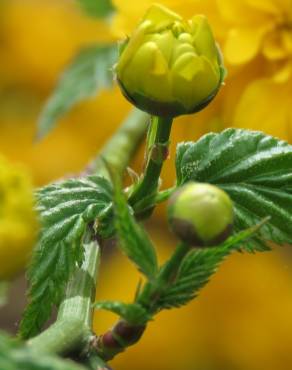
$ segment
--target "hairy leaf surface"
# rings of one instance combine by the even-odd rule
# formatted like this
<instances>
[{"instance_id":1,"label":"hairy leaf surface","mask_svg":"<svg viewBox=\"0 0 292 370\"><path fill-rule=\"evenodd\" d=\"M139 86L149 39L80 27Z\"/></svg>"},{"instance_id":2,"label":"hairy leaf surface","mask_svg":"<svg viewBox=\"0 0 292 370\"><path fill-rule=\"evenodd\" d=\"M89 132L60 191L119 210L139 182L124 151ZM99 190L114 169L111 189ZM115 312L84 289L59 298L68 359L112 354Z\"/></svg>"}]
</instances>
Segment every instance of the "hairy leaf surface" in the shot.
<instances>
[{"instance_id":1,"label":"hairy leaf surface","mask_svg":"<svg viewBox=\"0 0 292 370\"><path fill-rule=\"evenodd\" d=\"M25 311L20 330L22 337L27 338L37 334L50 316L53 305L58 305L64 291L65 286L69 279L72 272L77 265L81 265L83 258L82 238L88 224L93 221L111 204L112 198L111 186L108 181L101 177L95 176L73 179L47 186L38 193L38 204L42 225L42 229L39 241L33 256L31 265L28 272L28 277L30 285L29 294L29 303Z\"/></svg>"},{"instance_id":2,"label":"hairy leaf surface","mask_svg":"<svg viewBox=\"0 0 292 370\"><path fill-rule=\"evenodd\" d=\"M184 143L178 146L176 163L178 183L180 185L190 180L210 183L218 186L229 194L235 205L235 229L239 231L255 224L265 217L270 215L270 220L261 230L261 234L266 241L273 241L279 244L292 243L292 146L285 142L260 132L236 129L228 129L218 134L211 133L204 136L197 142ZM269 247L256 237L246 245L246 250L264 250Z\"/></svg>"},{"instance_id":3,"label":"hairy leaf surface","mask_svg":"<svg viewBox=\"0 0 292 370\"><path fill-rule=\"evenodd\" d=\"M123 252L127 255L129 259L133 261L141 272L151 280L156 276L158 269L157 257L155 249L145 230L137 223L129 206L118 181L114 178L115 186L114 194L115 216L116 221L115 223L117 232L119 239L119 246Z\"/></svg>"},{"instance_id":4,"label":"hairy leaf surface","mask_svg":"<svg viewBox=\"0 0 292 370\"><path fill-rule=\"evenodd\" d=\"M191 250L186 256L183 261L175 281L164 291L159 300L158 305L159 309L177 307L186 304L198 295L199 290L207 284L210 278L216 271L225 258L233 252L241 249L245 242L253 236L263 227L267 220L263 220L261 223L253 227L243 231L227 239L224 243L217 247L198 249Z\"/></svg>"}]
</instances>

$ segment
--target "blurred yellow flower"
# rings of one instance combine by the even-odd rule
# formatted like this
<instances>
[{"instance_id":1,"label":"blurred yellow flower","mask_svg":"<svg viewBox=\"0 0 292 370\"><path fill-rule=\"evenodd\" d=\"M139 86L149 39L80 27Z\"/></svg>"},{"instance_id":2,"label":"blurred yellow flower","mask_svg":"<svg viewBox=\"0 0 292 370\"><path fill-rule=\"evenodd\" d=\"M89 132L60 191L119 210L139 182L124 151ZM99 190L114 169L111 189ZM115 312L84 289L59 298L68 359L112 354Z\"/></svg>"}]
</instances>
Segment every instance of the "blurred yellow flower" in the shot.
<instances>
[{"instance_id":1,"label":"blurred yellow flower","mask_svg":"<svg viewBox=\"0 0 292 370\"><path fill-rule=\"evenodd\" d=\"M217 0L218 7L221 16L227 27L223 51L227 64L237 70L231 84L236 84L236 76L244 72L239 68L245 65L257 71L257 75L249 80L235 108L233 122L235 126L252 129L256 128L291 141L292 115L291 105L292 91L292 1L286 0Z\"/></svg>"},{"instance_id":2,"label":"blurred yellow flower","mask_svg":"<svg viewBox=\"0 0 292 370\"><path fill-rule=\"evenodd\" d=\"M0 157L0 280L10 279L18 273L22 271L27 263L36 237L37 229L37 224L36 215L33 209L34 204L32 187L27 173L23 169L9 163L2 157Z\"/></svg>"},{"instance_id":3,"label":"blurred yellow flower","mask_svg":"<svg viewBox=\"0 0 292 370\"><path fill-rule=\"evenodd\" d=\"M1 152L7 157L15 161L23 163L31 169L34 184L41 185L70 173L81 171L114 131L130 109L130 105L126 102L117 89L106 91L98 97L82 104L58 123L58 127L49 136L39 143L34 142L37 118L46 98L51 94L60 73L81 47L94 42L111 42L114 38L110 32L108 25L103 22L92 19L83 14L75 0L62 1L58 0L11 0L1 3L0 24L0 110L0 144ZM117 109L112 109L113 104L117 105Z\"/></svg>"},{"instance_id":4,"label":"blurred yellow flower","mask_svg":"<svg viewBox=\"0 0 292 370\"><path fill-rule=\"evenodd\" d=\"M62 1L58 0L11 0L4 3L0 23L0 34L3 42L0 46L0 144L2 153L13 160L24 163L31 169L34 184L41 185L67 174L81 171L115 130L131 109L131 105L127 102L117 88L103 93L96 98L81 104L59 122L57 128L46 138L37 144L32 142L36 131L37 117L46 97L50 95L56 81L64 66L74 55L81 45L94 42L106 42L117 38L111 31L108 25L85 16L81 12L75 0ZM215 107L212 103L209 108L197 114L196 118L179 118L173 128L170 153L174 153L177 142L185 140L198 138L208 130L206 124L214 114ZM173 160L168 160L163 171L164 186L172 186L174 179L174 170ZM143 155L141 150L140 158L135 160L135 168L140 171ZM186 17L190 13L183 12Z\"/></svg>"},{"instance_id":5,"label":"blurred yellow flower","mask_svg":"<svg viewBox=\"0 0 292 370\"><path fill-rule=\"evenodd\" d=\"M279 62L279 65L267 65L271 68L274 67L275 77L276 80L285 80L290 77L292 65L292 3L288 0L217 0L218 8L223 19L228 26L224 48L224 54L226 59L230 64L239 65L249 62L260 53L267 62Z\"/></svg>"},{"instance_id":6,"label":"blurred yellow flower","mask_svg":"<svg viewBox=\"0 0 292 370\"><path fill-rule=\"evenodd\" d=\"M96 100L81 105L62 121L60 127L56 130L44 141L33 147L31 143L34 134L37 116L45 96L50 94L59 72L81 46L93 42L103 42L123 37L132 30L152 1L146 0L135 2L128 0L113 0L118 11L115 17L111 28L106 24L83 16L74 0L61 1L57 0L12 0L4 2L0 26L2 43L0 47L0 101L13 100L12 109L8 116L4 116L0 105L0 128L4 134L0 136L0 144L3 152L15 159L26 163L33 169L34 181L40 185L67 172L79 171L101 146L109 133L114 131L130 106L118 92L106 93ZM173 129L171 153L173 154L177 141L195 139L210 130L218 130L231 125L253 129L259 129L287 140L292 140L291 115L290 102L292 96L290 75L291 56L288 52L291 33L287 19L291 18L291 9L289 0L217 0L161 0L160 2L186 17L192 14L205 13L208 17L217 38L224 50L229 74L225 86L211 105L204 111L192 116L177 119ZM244 41L248 36L242 36L238 42L241 46L235 61L229 47L237 35L248 34L249 27L266 31L256 32L261 38L250 38L247 47ZM165 186L172 185L174 177L173 161L167 161L163 176L165 180ZM280 46L282 58L271 59L271 45ZM95 123L97 115L100 122L106 121L106 133L100 131ZM9 141L17 135L18 143L12 151ZM64 153L60 158L56 146ZM21 110L20 104L25 105L25 113ZM117 107L114 111L110 108L113 104ZM41 164L45 158L46 167ZM70 159L74 148L74 158Z\"/></svg>"},{"instance_id":7,"label":"blurred yellow flower","mask_svg":"<svg viewBox=\"0 0 292 370\"><path fill-rule=\"evenodd\" d=\"M203 12L207 15L214 30L216 38L220 41L229 75L226 81L226 86L221 92L215 103L213 115L219 118L213 129L220 129L231 126L260 130L287 140L292 140L292 112L290 108L292 95L292 2L288 0L189 0L182 1L176 0L161 0L161 3L184 15L195 14ZM130 32L137 21L151 4L151 0L144 0L134 5L128 0L113 0L118 10L113 25L113 31L120 37ZM210 120L205 129L213 128ZM188 117L188 121L195 119Z\"/></svg>"},{"instance_id":8,"label":"blurred yellow flower","mask_svg":"<svg viewBox=\"0 0 292 370\"><path fill-rule=\"evenodd\" d=\"M12 82L43 90L52 89L58 75L73 56L81 47L97 41L105 42L113 39L106 24L84 16L74 0L59 1L55 0L50 1L26 0L14 0L5 2L2 11L3 15L0 20L0 29L2 42L0 49L0 65L2 73L5 71L7 83L12 84Z\"/></svg>"},{"instance_id":9,"label":"blurred yellow flower","mask_svg":"<svg viewBox=\"0 0 292 370\"><path fill-rule=\"evenodd\" d=\"M49 96L59 74L81 45L120 38L130 33L152 1L113 0L118 10L110 31L109 25L83 16L74 0L6 0L1 8L0 21L0 150L13 160L26 163L33 173L34 183L42 184L68 173L81 170L112 133L131 107L116 89L78 106L60 122L59 127L42 142L32 145L38 112L45 98ZM140 343L115 359L113 366L118 369L195 370L290 370L292 365L290 345L292 338L292 275L290 263L278 252L265 255L245 256L238 255L227 261L219 273L192 304L182 309L164 312L151 324ZM291 114L289 106L292 96L290 79L277 76L277 70L289 75L289 62L292 55L286 52L291 29L287 26L284 34L281 20L278 11L282 12L282 19L291 17L292 0L185 0L162 0L158 1L187 18L195 14L206 14L224 51L229 73L226 85L212 104L205 110L196 115L177 119L173 128L171 153L173 157L177 142L190 139L194 140L211 129L219 130L232 124L264 131L292 141ZM138 278L136 271L126 259L119 256L110 256L102 264L103 269L98 290L98 297L131 301ZM234 61L228 46L237 34L253 26L247 46L242 42L240 49L245 56L241 61ZM173 248L173 241L166 237L159 229L153 234L164 260ZM97 332L104 330L112 323L113 317L99 312L95 317L95 328ZM167 162L163 172L164 186L173 185L174 175L173 158ZM283 58L271 59L271 52L275 47L281 51ZM268 25L267 18L274 27L263 32L260 26ZM141 169L141 155L136 165Z\"/></svg>"}]
</instances>

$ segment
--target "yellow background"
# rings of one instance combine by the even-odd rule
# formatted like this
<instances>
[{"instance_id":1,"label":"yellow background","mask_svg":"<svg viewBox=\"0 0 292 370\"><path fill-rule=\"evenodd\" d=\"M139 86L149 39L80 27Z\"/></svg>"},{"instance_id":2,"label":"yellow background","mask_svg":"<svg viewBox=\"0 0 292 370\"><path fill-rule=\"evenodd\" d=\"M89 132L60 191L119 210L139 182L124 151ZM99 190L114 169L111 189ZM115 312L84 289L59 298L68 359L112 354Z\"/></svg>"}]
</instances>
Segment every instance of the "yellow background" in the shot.
<instances>
[{"instance_id":1,"label":"yellow background","mask_svg":"<svg viewBox=\"0 0 292 370\"><path fill-rule=\"evenodd\" d=\"M131 30L133 26L149 5L150 1L115 0L118 12L112 23L98 22L83 15L73 0L1 0L0 5L0 152L12 161L24 163L30 171L35 185L41 185L58 178L81 170L125 117L130 108L116 87L78 106L63 118L57 128L41 142L33 143L38 115L45 100L52 90L61 71L80 47L95 42L111 41ZM228 259L217 274L194 302L185 308L162 313L150 325L141 342L117 358L112 365L117 370L170 370L174 369L203 370L290 370L292 366L292 282L291 251L288 245L283 249L277 248L271 253L252 255L236 255ZM229 73L226 85L214 103L199 115L175 120L170 157L163 174L164 186L172 184L174 179L173 159L175 143L187 139L195 139L205 132L231 126L259 129L291 141L291 79L289 68L292 58L288 48L292 39L290 0L204 0L166 0L162 2L188 17L197 12L207 12L225 54ZM118 254L112 252L104 255L98 297L131 300L139 277L129 262ZM150 223L149 228L158 246L162 260L174 249L174 243L162 218L163 212L155 212L155 226ZM113 322L113 316L99 313L95 318L95 329L100 332ZM284 56L280 59L270 59L272 51L283 52L283 29L288 32Z\"/></svg>"}]
</instances>

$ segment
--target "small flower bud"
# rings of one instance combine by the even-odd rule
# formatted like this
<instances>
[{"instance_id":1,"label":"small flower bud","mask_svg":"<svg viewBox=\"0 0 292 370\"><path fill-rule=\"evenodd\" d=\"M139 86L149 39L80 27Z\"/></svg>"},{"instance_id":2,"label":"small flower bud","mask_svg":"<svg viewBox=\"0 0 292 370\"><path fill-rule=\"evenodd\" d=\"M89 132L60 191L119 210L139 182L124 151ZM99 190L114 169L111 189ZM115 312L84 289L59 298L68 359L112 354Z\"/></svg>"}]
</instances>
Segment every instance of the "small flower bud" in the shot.
<instances>
[{"instance_id":1,"label":"small flower bud","mask_svg":"<svg viewBox=\"0 0 292 370\"><path fill-rule=\"evenodd\" d=\"M227 239L232 230L234 214L233 213L233 205L231 200L227 194L222 190L213 185L201 183L190 182L185 185L175 192L169 201L168 212L169 222L172 230L181 240L190 245L201 247L218 245Z\"/></svg>"},{"instance_id":2,"label":"small flower bud","mask_svg":"<svg viewBox=\"0 0 292 370\"><path fill-rule=\"evenodd\" d=\"M216 95L224 79L224 69L221 56L206 18L201 15L194 16L191 20L185 21L179 15L160 5L154 4L147 12L134 32L121 49L121 54L116 67L117 79L126 98L140 109L154 115L174 117L179 115L193 113L203 109Z\"/></svg>"}]
</instances>

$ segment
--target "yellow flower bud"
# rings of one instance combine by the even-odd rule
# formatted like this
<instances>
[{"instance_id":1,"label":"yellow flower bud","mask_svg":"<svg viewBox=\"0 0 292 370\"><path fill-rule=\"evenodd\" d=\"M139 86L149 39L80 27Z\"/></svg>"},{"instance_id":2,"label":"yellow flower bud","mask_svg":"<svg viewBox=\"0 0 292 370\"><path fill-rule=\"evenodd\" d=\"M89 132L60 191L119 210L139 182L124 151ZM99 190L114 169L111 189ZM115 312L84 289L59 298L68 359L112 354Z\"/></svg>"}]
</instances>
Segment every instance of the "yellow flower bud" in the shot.
<instances>
[{"instance_id":1,"label":"yellow flower bud","mask_svg":"<svg viewBox=\"0 0 292 370\"><path fill-rule=\"evenodd\" d=\"M193 113L203 109L216 95L223 81L225 72L220 53L213 37L212 32L205 16L201 15L194 16L191 20L185 21L179 15L160 5L154 4L147 12L136 29L123 47L116 68L117 79L125 96L140 109L154 115L175 117L179 115Z\"/></svg>"},{"instance_id":2,"label":"yellow flower bud","mask_svg":"<svg viewBox=\"0 0 292 370\"><path fill-rule=\"evenodd\" d=\"M27 263L31 253L36 237L38 230L37 216L34 210L33 189L28 175L22 169L10 164L0 156L0 281L10 279L22 271Z\"/></svg>"},{"instance_id":3,"label":"yellow flower bud","mask_svg":"<svg viewBox=\"0 0 292 370\"><path fill-rule=\"evenodd\" d=\"M232 230L234 215L232 202L227 193L215 186L209 184L201 183L189 182L174 193L169 202L168 211L169 220L171 228L176 235L182 240L188 244L199 247L219 245L229 236Z\"/></svg>"}]
</instances>

